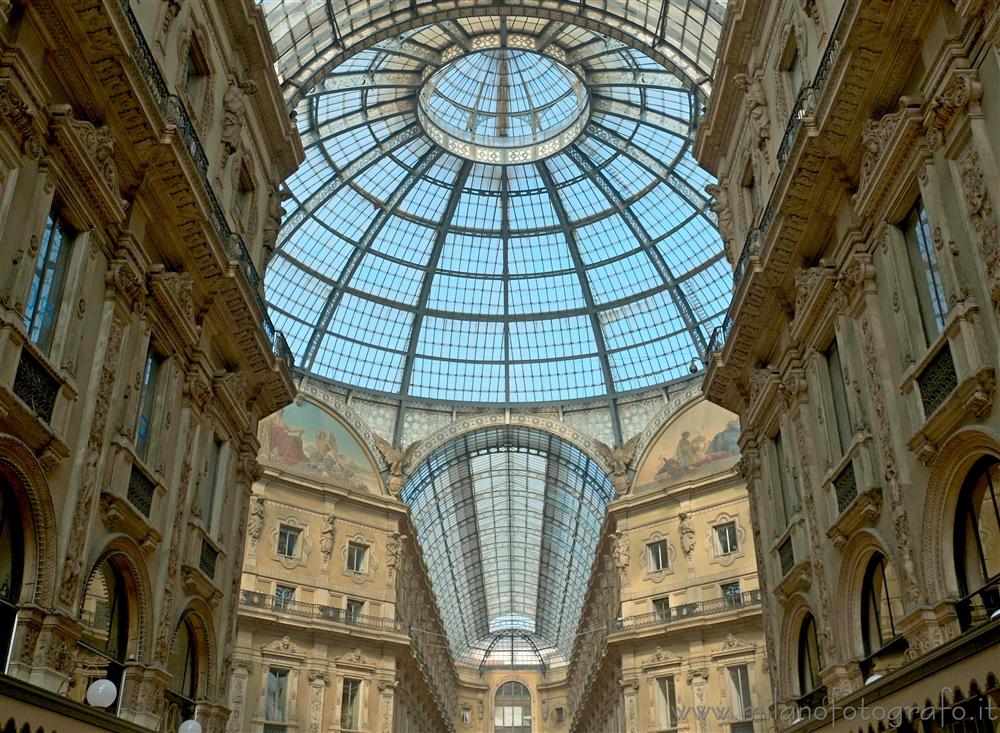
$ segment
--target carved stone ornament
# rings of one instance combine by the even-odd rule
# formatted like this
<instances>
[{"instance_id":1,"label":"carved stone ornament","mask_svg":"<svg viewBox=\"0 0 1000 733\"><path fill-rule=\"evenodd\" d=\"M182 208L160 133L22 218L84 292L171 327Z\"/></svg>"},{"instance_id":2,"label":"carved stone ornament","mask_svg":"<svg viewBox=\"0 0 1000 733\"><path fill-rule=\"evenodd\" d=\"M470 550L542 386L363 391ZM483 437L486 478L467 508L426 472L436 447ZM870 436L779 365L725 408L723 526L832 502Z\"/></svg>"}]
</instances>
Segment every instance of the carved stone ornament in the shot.
<instances>
[{"instance_id":1,"label":"carved stone ornament","mask_svg":"<svg viewBox=\"0 0 1000 733\"><path fill-rule=\"evenodd\" d=\"M770 136L770 122L768 110L766 93L760 75L756 73L741 73L734 76L734 82L741 93L745 96L744 101L749 117L752 135L758 148L762 151L766 149Z\"/></svg>"},{"instance_id":2,"label":"carved stone ornament","mask_svg":"<svg viewBox=\"0 0 1000 733\"><path fill-rule=\"evenodd\" d=\"M680 656L669 650L659 646L657 646L654 652L645 662L646 665L661 664L675 662L680 663L682 660Z\"/></svg>"},{"instance_id":3,"label":"carved stone ornament","mask_svg":"<svg viewBox=\"0 0 1000 733\"><path fill-rule=\"evenodd\" d=\"M303 655L302 651L286 634L280 638L264 646L262 651L267 652L276 652L297 655Z\"/></svg>"},{"instance_id":4,"label":"carved stone ornament","mask_svg":"<svg viewBox=\"0 0 1000 733\"><path fill-rule=\"evenodd\" d=\"M322 558L322 562L325 567L328 563L334 547L335 535L335 516L331 514L325 518L320 540L320 549Z\"/></svg>"},{"instance_id":5,"label":"carved stone ornament","mask_svg":"<svg viewBox=\"0 0 1000 733\"><path fill-rule=\"evenodd\" d=\"M247 525L247 533L251 540L251 547L255 546L261 534L264 524L264 510L265 498L254 493L250 498L249 511Z\"/></svg>"},{"instance_id":6,"label":"carved stone ornament","mask_svg":"<svg viewBox=\"0 0 1000 733\"><path fill-rule=\"evenodd\" d=\"M605 460L610 468L610 479L617 496L622 496L628 493L630 483L628 473L628 467L636 452L636 448L640 439L641 435L637 434L622 445L612 448L600 441L596 441L596 445L601 455Z\"/></svg>"},{"instance_id":7,"label":"carved stone ornament","mask_svg":"<svg viewBox=\"0 0 1000 733\"><path fill-rule=\"evenodd\" d=\"M679 525L680 543L685 556L690 561L696 543L695 530L689 513L685 512L680 512L679 517L680 521Z\"/></svg>"},{"instance_id":8,"label":"carved stone ornament","mask_svg":"<svg viewBox=\"0 0 1000 733\"><path fill-rule=\"evenodd\" d=\"M612 539L611 554L616 567L621 574L626 574L630 563L630 548L627 534L625 531L614 534Z\"/></svg>"},{"instance_id":9,"label":"carved stone ornament","mask_svg":"<svg viewBox=\"0 0 1000 733\"><path fill-rule=\"evenodd\" d=\"M20 141L22 150L29 159L36 160L42 158L45 152L41 139L34 129L35 113L11 86L10 82L4 80L0 85L0 117L14 132L16 136Z\"/></svg>"},{"instance_id":10,"label":"carved stone ornament","mask_svg":"<svg viewBox=\"0 0 1000 733\"><path fill-rule=\"evenodd\" d=\"M820 25L821 19L818 0L799 0L799 4L804 14L809 18L812 23L818 27Z\"/></svg>"},{"instance_id":11,"label":"carved stone ornament","mask_svg":"<svg viewBox=\"0 0 1000 733\"><path fill-rule=\"evenodd\" d=\"M943 134L957 112L970 103L982 99L983 87L976 70L970 69L956 71L940 94L936 95L929 105L925 123L932 149L938 147L943 143Z\"/></svg>"},{"instance_id":12,"label":"carved stone ornament","mask_svg":"<svg viewBox=\"0 0 1000 733\"><path fill-rule=\"evenodd\" d=\"M85 461L69 534L68 551L65 557L58 596L60 603L67 607L75 608L77 591L82 570L88 520L93 515L99 467L110 408L110 404L118 370L124 324L116 318L112 323L104 353L85 455Z\"/></svg>"},{"instance_id":13,"label":"carved stone ornament","mask_svg":"<svg viewBox=\"0 0 1000 733\"><path fill-rule=\"evenodd\" d=\"M361 665L365 666L369 665L369 660L361 650L360 648L355 648L355 649L336 658L338 662L346 662L352 664Z\"/></svg>"},{"instance_id":14,"label":"carved stone ornament","mask_svg":"<svg viewBox=\"0 0 1000 733\"><path fill-rule=\"evenodd\" d=\"M958 158L960 178L969 220L979 240L980 253L985 267L992 298L995 303L1000 303L1000 234L996 210L985 182L983 170L975 147L971 144Z\"/></svg>"},{"instance_id":15,"label":"carved stone ornament","mask_svg":"<svg viewBox=\"0 0 1000 733\"><path fill-rule=\"evenodd\" d=\"M374 435L374 440L388 467L388 488L391 496L397 496L405 482L405 469L410 463L414 453L423 441L415 441L409 444L405 449L394 446L378 435Z\"/></svg>"}]
</instances>

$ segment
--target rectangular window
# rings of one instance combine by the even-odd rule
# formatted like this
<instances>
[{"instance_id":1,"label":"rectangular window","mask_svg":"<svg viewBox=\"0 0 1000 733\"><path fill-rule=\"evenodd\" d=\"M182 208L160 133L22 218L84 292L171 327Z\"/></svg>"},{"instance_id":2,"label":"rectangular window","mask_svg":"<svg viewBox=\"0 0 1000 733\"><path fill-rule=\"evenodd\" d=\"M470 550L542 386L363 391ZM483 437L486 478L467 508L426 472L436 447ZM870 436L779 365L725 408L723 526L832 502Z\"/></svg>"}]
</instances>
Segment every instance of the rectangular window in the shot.
<instances>
[{"instance_id":1,"label":"rectangular window","mask_svg":"<svg viewBox=\"0 0 1000 733\"><path fill-rule=\"evenodd\" d=\"M760 194L758 185L752 173L748 177L745 187L750 205L751 222L751 226L756 223L756 216L760 209Z\"/></svg>"},{"instance_id":2,"label":"rectangular window","mask_svg":"<svg viewBox=\"0 0 1000 733\"><path fill-rule=\"evenodd\" d=\"M753 715L748 669L747 665L737 665L729 668L731 692L731 699L733 703L732 715L735 719L742 720L752 719Z\"/></svg>"},{"instance_id":3,"label":"rectangular window","mask_svg":"<svg viewBox=\"0 0 1000 733\"><path fill-rule=\"evenodd\" d=\"M837 435L841 455L845 454L853 438L853 430L847 392L842 365L836 340L834 340L825 355L826 359L833 400Z\"/></svg>"},{"instance_id":4,"label":"rectangular window","mask_svg":"<svg viewBox=\"0 0 1000 733\"><path fill-rule=\"evenodd\" d=\"M347 730L358 730L360 721L360 696L361 680L355 679L345 678L343 682L343 687L341 705L341 728Z\"/></svg>"},{"instance_id":5,"label":"rectangular window","mask_svg":"<svg viewBox=\"0 0 1000 733\"><path fill-rule=\"evenodd\" d=\"M364 572L366 555L368 547L362 544L353 542L349 542L348 546L347 561L347 569L354 572Z\"/></svg>"},{"instance_id":6,"label":"rectangular window","mask_svg":"<svg viewBox=\"0 0 1000 733\"><path fill-rule=\"evenodd\" d=\"M143 460L147 459L151 442L158 387L163 365L165 360L150 346L147 352L143 374L135 434L135 446L136 454Z\"/></svg>"},{"instance_id":7,"label":"rectangular window","mask_svg":"<svg viewBox=\"0 0 1000 733\"><path fill-rule=\"evenodd\" d=\"M675 729L677 725L675 688L673 675L656 678L654 692L655 699L656 719L658 727L668 729Z\"/></svg>"},{"instance_id":8,"label":"rectangular window","mask_svg":"<svg viewBox=\"0 0 1000 733\"><path fill-rule=\"evenodd\" d=\"M804 80L804 74L802 66L801 57L797 49L795 49L787 65L786 70L792 89L793 96L797 97L803 86Z\"/></svg>"},{"instance_id":9,"label":"rectangular window","mask_svg":"<svg viewBox=\"0 0 1000 733\"><path fill-rule=\"evenodd\" d=\"M346 603L345 614L346 620L350 623L357 623L364 614L365 601L361 600L348 598Z\"/></svg>"},{"instance_id":10,"label":"rectangular window","mask_svg":"<svg viewBox=\"0 0 1000 733\"><path fill-rule=\"evenodd\" d=\"M726 601L728 605L739 605L742 600L741 587L739 581L722 584L721 586L722 596Z\"/></svg>"},{"instance_id":11,"label":"rectangular window","mask_svg":"<svg viewBox=\"0 0 1000 733\"><path fill-rule=\"evenodd\" d=\"M565 719L565 709L562 707L556 707L555 710L555 720L556 724L562 724Z\"/></svg>"},{"instance_id":12,"label":"rectangular window","mask_svg":"<svg viewBox=\"0 0 1000 733\"><path fill-rule=\"evenodd\" d=\"M722 555L726 555L735 553L739 550L736 523L731 521L715 527L716 549L717 554Z\"/></svg>"},{"instance_id":13,"label":"rectangular window","mask_svg":"<svg viewBox=\"0 0 1000 733\"><path fill-rule=\"evenodd\" d=\"M282 556L289 557L297 557L301 532L299 528L292 527L285 525L280 525L278 536L278 540L277 553Z\"/></svg>"},{"instance_id":14,"label":"rectangular window","mask_svg":"<svg viewBox=\"0 0 1000 733\"><path fill-rule=\"evenodd\" d=\"M792 483L786 473L786 465L782 437L780 429L772 441L777 484L780 491L784 523L785 528L789 524L792 516L798 508L797 498L793 494L793 488Z\"/></svg>"},{"instance_id":15,"label":"rectangular window","mask_svg":"<svg viewBox=\"0 0 1000 733\"><path fill-rule=\"evenodd\" d=\"M670 604L669 597L661 597L652 600L655 615L658 620L666 620L670 618Z\"/></svg>"},{"instance_id":16,"label":"rectangular window","mask_svg":"<svg viewBox=\"0 0 1000 733\"><path fill-rule=\"evenodd\" d=\"M207 86L208 78L208 67L196 43L192 41L184 69L182 81L182 86L188 99L192 105L200 104L204 90Z\"/></svg>"},{"instance_id":17,"label":"rectangular window","mask_svg":"<svg viewBox=\"0 0 1000 733\"><path fill-rule=\"evenodd\" d=\"M278 584L275 589L275 600L274 604L276 609L281 609L288 608L294 601L295 588L294 587Z\"/></svg>"},{"instance_id":18,"label":"rectangular window","mask_svg":"<svg viewBox=\"0 0 1000 733\"><path fill-rule=\"evenodd\" d=\"M214 526L215 500L220 471L220 462L224 443L218 437L213 435L209 450L207 469L202 489L201 504L200 508L202 520L205 529L211 532Z\"/></svg>"},{"instance_id":19,"label":"rectangular window","mask_svg":"<svg viewBox=\"0 0 1000 733\"><path fill-rule=\"evenodd\" d=\"M653 572L661 571L667 569L668 563L667 544L665 540L661 540L647 544L649 556L650 570Z\"/></svg>"},{"instance_id":20,"label":"rectangular window","mask_svg":"<svg viewBox=\"0 0 1000 733\"><path fill-rule=\"evenodd\" d=\"M73 233L54 210L49 214L40 246L24 315L26 331L29 339L46 355L50 349L63 293Z\"/></svg>"},{"instance_id":21,"label":"rectangular window","mask_svg":"<svg viewBox=\"0 0 1000 733\"><path fill-rule=\"evenodd\" d=\"M265 720L273 722L286 722L286 707L288 680L288 670L273 668L268 668L264 716Z\"/></svg>"},{"instance_id":22,"label":"rectangular window","mask_svg":"<svg viewBox=\"0 0 1000 733\"><path fill-rule=\"evenodd\" d=\"M947 307L947 300L943 286L936 252L926 212L919 198L903 222L902 227L906 242L909 261L917 296L923 331L928 345L943 331Z\"/></svg>"}]
</instances>

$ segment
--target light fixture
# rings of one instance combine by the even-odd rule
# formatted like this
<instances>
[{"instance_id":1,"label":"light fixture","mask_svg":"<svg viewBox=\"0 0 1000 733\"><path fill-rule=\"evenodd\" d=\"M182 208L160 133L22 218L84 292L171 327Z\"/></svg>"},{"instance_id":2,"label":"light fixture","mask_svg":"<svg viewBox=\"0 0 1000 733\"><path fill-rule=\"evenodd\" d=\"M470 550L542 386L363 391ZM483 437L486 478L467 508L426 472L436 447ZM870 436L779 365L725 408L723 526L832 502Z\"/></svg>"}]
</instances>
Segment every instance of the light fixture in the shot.
<instances>
[{"instance_id":1,"label":"light fixture","mask_svg":"<svg viewBox=\"0 0 1000 733\"><path fill-rule=\"evenodd\" d=\"M198 721L193 719L189 719L181 723L178 729L178 733L202 733L202 727Z\"/></svg>"},{"instance_id":2,"label":"light fixture","mask_svg":"<svg viewBox=\"0 0 1000 733\"><path fill-rule=\"evenodd\" d=\"M876 673L869 676L865 681L866 686L875 682L881 679L884 675Z\"/></svg>"},{"instance_id":3,"label":"light fixture","mask_svg":"<svg viewBox=\"0 0 1000 733\"><path fill-rule=\"evenodd\" d=\"M114 703L117 696L118 691L114 683L106 679L99 679L90 684L86 693L86 699L89 705L99 708L107 708Z\"/></svg>"},{"instance_id":4,"label":"light fixture","mask_svg":"<svg viewBox=\"0 0 1000 733\"><path fill-rule=\"evenodd\" d=\"M1000 618L1000 608L999 608L994 611L993 612L990 617L990 620L995 620L999 618Z\"/></svg>"}]
</instances>

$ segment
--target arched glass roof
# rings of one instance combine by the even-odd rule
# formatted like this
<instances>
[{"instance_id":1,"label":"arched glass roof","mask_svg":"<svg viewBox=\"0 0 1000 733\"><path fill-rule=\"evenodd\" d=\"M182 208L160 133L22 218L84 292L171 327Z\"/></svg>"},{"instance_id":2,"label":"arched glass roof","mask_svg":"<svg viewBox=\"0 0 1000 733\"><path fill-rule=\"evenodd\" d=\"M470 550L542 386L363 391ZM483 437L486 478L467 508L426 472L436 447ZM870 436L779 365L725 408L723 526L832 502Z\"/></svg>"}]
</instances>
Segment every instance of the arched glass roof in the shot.
<instances>
[{"instance_id":1,"label":"arched glass roof","mask_svg":"<svg viewBox=\"0 0 1000 733\"><path fill-rule=\"evenodd\" d=\"M299 365L315 375L345 385L408 398L486 403L560 402L621 394L685 378L701 364L707 335L720 320L729 300L727 269L704 187L711 181L690 153L701 96L696 80L594 30L538 17L465 17L405 31L353 55L302 92L296 116L307 154L306 162L287 183L291 198L265 284L275 324L285 332Z\"/></svg>"},{"instance_id":2,"label":"arched glass roof","mask_svg":"<svg viewBox=\"0 0 1000 733\"><path fill-rule=\"evenodd\" d=\"M434 451L413 473L400 495L409 506L453 654L458 661L470 666L560 666L569 660L606 506L615 496L607 476L586 454L568 442L540 430L509 426L494 427L462 435Z\"/></svg>"}]
</instances>

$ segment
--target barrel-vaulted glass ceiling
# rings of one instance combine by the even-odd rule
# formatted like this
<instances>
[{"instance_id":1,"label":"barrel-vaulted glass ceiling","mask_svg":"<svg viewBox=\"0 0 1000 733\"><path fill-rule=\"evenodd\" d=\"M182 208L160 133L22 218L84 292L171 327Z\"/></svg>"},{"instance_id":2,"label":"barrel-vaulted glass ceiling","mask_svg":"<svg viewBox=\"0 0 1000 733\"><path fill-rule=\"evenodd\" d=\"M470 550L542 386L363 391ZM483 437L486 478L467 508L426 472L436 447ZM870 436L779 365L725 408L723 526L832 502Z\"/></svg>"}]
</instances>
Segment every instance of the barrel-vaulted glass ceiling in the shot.
<instances>
[{"instance_id":1,"label":"barrel-vaulted glass ceiling","mask_svg":"<svg viewBox=\"0 0 1000 733\"><path fill-rule=\"evenodd\" d=\"M461 436L434 451L414 472L400 496L409 505L452 651L457 660L469 665L560 666L570 658L606 505L615 497L606 475L589 457L573 445L547 433L523 427L493 427Z\"/></svg>"},{"instance_id":2,"label":"barrel-vaulted glass ceiling","mask_svg":"<svg viewBox=\"0 0 1000 733\"><path fill-rule=\"evenodd\" d=\"M291 197L266 279L266 297L302 368L332 382L398 396L483 403L559 402L627 393L684 378L701 365L708 336L729 303L727 268L704 186L713 180L691 158L692 139L701 105L696 84L632 48L592 30L541 18L497 16L464 18L416 28L358 52L318 81L297 106L297 120L308 158L287 184Z\"/></svg>"}]
</instances>

